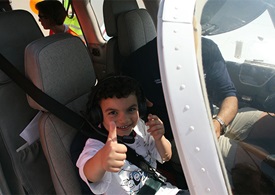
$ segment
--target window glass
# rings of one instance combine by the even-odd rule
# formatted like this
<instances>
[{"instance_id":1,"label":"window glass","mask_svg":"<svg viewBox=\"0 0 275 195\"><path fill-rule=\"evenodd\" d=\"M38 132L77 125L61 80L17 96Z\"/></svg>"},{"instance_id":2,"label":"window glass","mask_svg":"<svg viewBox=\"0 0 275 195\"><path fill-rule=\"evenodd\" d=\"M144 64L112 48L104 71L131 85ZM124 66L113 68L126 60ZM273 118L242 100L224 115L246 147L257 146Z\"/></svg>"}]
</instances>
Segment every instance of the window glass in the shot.
<instances>
[{"instance_id":1,"label":"window glass","mask_svg":"<svg viewBox=\"0 0 275 195\"><path fill-rule=\"evenodd\" d=\"M275 65L275 60L273 52L275 48L275 42L274 36L275 30L271 19L269 14L267 10L257 18L248 24L240 28L233 31L209 37L214 40L220 46L223 56L226 60L242 62L246 60L253 61L258 61L272 64Z\"/></svg>"},{"instance_id":2,"label":"window glass","mask_svg":"<svg viewBox=\"0 0 275 195\"><path fill-rule=\"evenodd\" d=\"M110 38L107 34L105 28L103 14L103 4L104 0L90 0L90 4L96 16L98 24L100 28L100 30L104 39L107 40Z\"/></svg>"},{"instance_id":3,"label":"window glass","mask_svg":"<svg viewBox=\"0 0 275 195\"><path fill-rule=\"evenodd\" d=\"M103 0L90 0L90 3L92 7L94 12L95 12L96 17L100 27L102 28L102 32L104 32L105 28L104 29L104 25L103 10L102 12L103 8Z\"/></svg>"},{"instance_id":4,"label":"window glass","mask_svg":"<svg viewBox=\"0 0 275 195\"><path fill-rule=\"evenodd\" d=\"M37 10L35 9L35 5L36 3L42 1L40 0L14 0L9 2L11 2L12 9L16 10L17 9L21 9L29 11L33 16L37 22L42 31L45 36L49 35L49 30L45 30L42 26L40 22L38 22L39 20ZM78 34L78 36L84 40L83 38L83 34L81 29L77 18L75 14L74 15L70 6L68 9L68 16L70 17L66 17L64 23L70 27L74 32ZM69 0L65 0L64 3L65 10L66 8L67 10L68 1ZM63 1L60 0L60 2L64 2Z\"/></svg>"},{"instance_id":5,"label":"window glass","mask_svg":"<svg viewBox=\"0 0 275 195\"><path fill-rule=\"evenodd\" d=\"M219 145L226 167L233 194L274 194L275 185L275 159L273 155L275 151L275 146L272 142L275 138L274 134L275 122L274 114L275 110L275 59L274 55L275 45L275 31L274 27L275 15L274 2L267 0L244 0L240 1L222 0L208 0L204 8L201 21L203 36L214 41L217 45L224 59L225 66L230 78L235 86L239 109L236 116L226 129L226 133L219 138ZM212 71L216 74L222 63L221 59ZM220 110L221 101L214 102L217 114ZM206 84L206 88L216 88ZM208 93L209 97L213 94Z\"/></svg>"},{"instance_id":6,"label":"window glass","mask_svg":"<svg viewBox=\"0 0 275 195\"><path fill-rule=\"evenodd\" d=\"M15 0L10 1L11 3L12 9L15 10L19 9L24 10L26 10L30 12L33 16L37 22L40 28L44 35L48 35L49 34L48 30L44 30L44 29L41 25L39 21L38 23L38 16L36 12L34 12L34 9L33 9L35 5L30 3L30 0L19 0L21 1Z\"/></svg>"}]
</instances>

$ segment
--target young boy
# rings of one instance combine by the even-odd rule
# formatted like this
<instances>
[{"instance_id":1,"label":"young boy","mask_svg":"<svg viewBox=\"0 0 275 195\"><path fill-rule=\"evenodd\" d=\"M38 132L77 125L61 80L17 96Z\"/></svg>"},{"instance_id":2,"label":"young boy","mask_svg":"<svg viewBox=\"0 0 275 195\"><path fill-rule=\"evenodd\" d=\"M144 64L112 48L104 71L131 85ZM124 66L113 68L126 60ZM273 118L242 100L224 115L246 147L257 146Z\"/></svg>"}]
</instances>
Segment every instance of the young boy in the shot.
<instances>
[{"instance_id":1,"label":"young boy","mask_svg":"<svg viewBox=\"0 0 275 195\"><path fill-rule=\"evenodd\" d=\"M127 160L126 157L127 148L124 144L118 143L117 139L126 136L133 135L133 143L127 143L129 147L135 150L137 154L143 156L152 167L156 168L156 159L161 163L170 160L172 154L170 142L165 138L164 134L165 130L162 121L155 115L149 114L147 124L139 116L139 106L141 102L145 103L145 98L138 83L134 79L127 77L120 76L108 78L98 85L88 104L88 110L92 112L99 106L102 117L101 121L97 121L99 130L103 132L107 129L108 135L106 143L90 138L88 139L84 148L78 159L77 164L81 178L85 181L94 194L137 194L144 185L148 179L147 173ZM169 183L166 183L157 190L156 194L174 194L181 193L179 189L173 186Z\"/></svg>"}]
</instances>

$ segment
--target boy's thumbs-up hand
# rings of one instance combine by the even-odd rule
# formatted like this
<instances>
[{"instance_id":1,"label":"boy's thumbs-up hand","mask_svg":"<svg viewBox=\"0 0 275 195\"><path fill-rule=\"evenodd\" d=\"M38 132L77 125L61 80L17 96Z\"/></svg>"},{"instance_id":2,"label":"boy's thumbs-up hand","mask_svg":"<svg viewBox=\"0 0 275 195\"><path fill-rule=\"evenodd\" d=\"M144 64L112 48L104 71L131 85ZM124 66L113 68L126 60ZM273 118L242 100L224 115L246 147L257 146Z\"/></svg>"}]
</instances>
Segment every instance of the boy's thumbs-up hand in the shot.
<instances>
[{"instance_id":1,"label":"boy's thumbs-up hand","mask_svg":"<svg viewBox=\"0 0 275 195\"><path fill-rule=\"evenodd\" d=\"M124 161L126 158L127 147L124 145L117 142L117 134L116 125L114 122L110 122L109 127L109 132L107 140L105 145L102 149L102 162L101 160L104 169L107 171L112 172L116 172L120 171L121 167L124 165Z\"/></svg>"},{"instance_id":2,"label":"boy's thumbs-up hand","mask_svg":"<svg viewBox=\"0 0 275 195\"><path fill-rule=\"evenodd\" d=\"M116 125L112 120L109 125L109 132L107 142L110 141L114 142L112 143L117 143L117 132Z\"/></svg>"}]
</instances>

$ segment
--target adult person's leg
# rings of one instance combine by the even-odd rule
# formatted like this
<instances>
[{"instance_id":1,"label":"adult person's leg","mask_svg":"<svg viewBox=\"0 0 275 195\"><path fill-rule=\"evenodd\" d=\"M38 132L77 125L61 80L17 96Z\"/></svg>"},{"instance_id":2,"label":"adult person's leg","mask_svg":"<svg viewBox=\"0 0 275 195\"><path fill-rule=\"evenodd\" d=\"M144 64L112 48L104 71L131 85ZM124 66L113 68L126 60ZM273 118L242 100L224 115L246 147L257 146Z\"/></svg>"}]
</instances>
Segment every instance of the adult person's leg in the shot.
<instances>
[{"instance_id":1,"label":"adult person's leg","mask_svg":"<svg viewBox=\"0 0 275 195\"><path fill-rule=\"evenodd\" d=\"M231 138L229 139L240 140L245 140L249 135L254 124L261 118L266 115L266 113L253 108L247 107L245 108L243 108L239 109L237 114L231 123L227 126L224 136Z\"/></svg>"},{"instance_id":2,"label":"adult person's leg","mask_svg":"<svg viewBox=\"0 0 275 195\"><path fill-rule=\"evenodd\" d=\"M239 111L235 118L228 127L225 135L220 137L219 142L220 147L228 173L231 185L235 186L235 193L239 193L244 192L248 193L254 190L258 190L260 192L274 192L274 174L275 172L273 164L274 159L272 158L271 165L267 158L275 154L275 146L273 143L275 139L275 121L274 114L270 114L251 108L244 108L239 110ZM232 146L228 147L233 141L238 144L235 150ZM232 160L231 154L235 152L234 160ZM244 190L246 191L239 191Z\"/></svg>"},{"instance_id":3,"label":"adult person's leg","mask_svg":"<svg viewBox=\"0 0 275 195\"><path fill-rule=\"evenodd\" d=\"M274 142L275 138L275 119L274 114L269 114L265 112L264 112L260 119L255 123L253 125L250 130L250 132L249 134L245 140L245 142L253 144L265 149L269 154L274 155L275 153L275 146Z\"/></svg>"},{"instance_id":4,"label":"adult person's leg","mask_svg":"<svg viewBox=\"0 0 275 195\"><path fill-rule=\"evenodd\" d=\"M275 117L273 113L269 113L257 110L253 108L241 108L232 122L227 128L226 132L224 136L228 137L231 139L243 141L253 144L265 149L269 154L275 154L275 144L273 144L275 137Z\"/></svg>"},{"instance_id":5,"label":"adult person's leg","mask_svg":"<svg viewBox=\"0 0 275 195\"><path fill-rule=\"evenodd\" d=\"M252 193L263 194L267 193L272 194L274 193L274 180L273 176L275 172L271 165L266 160L269 155L265 149L242 141L233 140L221 135L218 141L219 145L224 161L228 176L229 181L232 187L233 193L240 194L250 194ZM256 141L261 141L260 139Z\"/></svg>"}]
</instances>

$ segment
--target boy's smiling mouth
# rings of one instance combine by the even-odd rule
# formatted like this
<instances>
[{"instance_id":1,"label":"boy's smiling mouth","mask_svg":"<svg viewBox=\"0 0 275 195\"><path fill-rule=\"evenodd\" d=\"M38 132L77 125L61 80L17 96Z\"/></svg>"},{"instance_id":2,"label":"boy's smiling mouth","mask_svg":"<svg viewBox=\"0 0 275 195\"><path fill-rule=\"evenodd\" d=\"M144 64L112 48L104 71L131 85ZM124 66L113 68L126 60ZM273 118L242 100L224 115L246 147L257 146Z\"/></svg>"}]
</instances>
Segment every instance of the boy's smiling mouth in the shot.
<instances>
[{"instance_id":1,"label":"boy's smiling mouth","mask_svg":"<svg viewBox=\"0 0 275 195\"><path fill-rule=\"evenodd\" d=\"M119 129L129 129L127 128L132 127L132 123L131 125L119 126L116 127Z\"/></svg>"}]
</instances>

